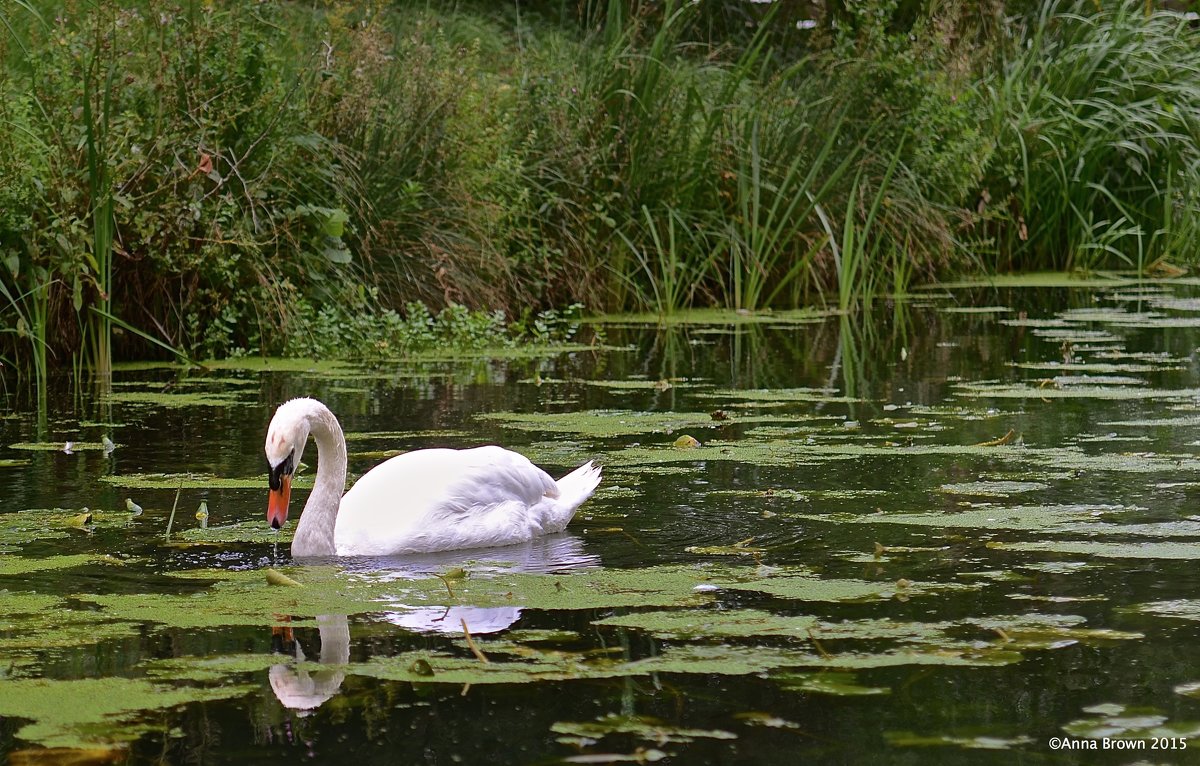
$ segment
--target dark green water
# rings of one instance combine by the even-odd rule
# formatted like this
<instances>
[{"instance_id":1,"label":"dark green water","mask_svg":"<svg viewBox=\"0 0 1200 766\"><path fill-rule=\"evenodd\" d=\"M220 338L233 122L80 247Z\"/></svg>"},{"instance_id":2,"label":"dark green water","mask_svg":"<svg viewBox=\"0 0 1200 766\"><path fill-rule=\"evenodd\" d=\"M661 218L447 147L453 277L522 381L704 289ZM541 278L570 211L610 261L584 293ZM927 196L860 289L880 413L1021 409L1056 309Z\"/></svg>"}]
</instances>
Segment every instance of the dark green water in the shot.
<instances>
[{"instance_id":1,"label":"dark green water","mask_svg":"<svg viewBox=\"0 0 1200 766\"><path fill-rule=\"evenodd\" d=\"M745 763L1184 763L1200 751L1197 640L1200 624L1200 369L1200 290L1187 283L954 291L858 317L676 325L606 324L597 350L489 361L432 361L306 371L128 369L115 372L111 395L55 400L43 433L32 414L0 419L0 444L47 443L49 450L0 449L0 525L0 751L17 763L41 747L120 747L107 759L180 763L507 763L602 762ZM266 533L265 427L276 404L300 394L321 398L338 414L350 439L351 474L365 472L389 450L498 443L524 452L556 475L592 457L605 464L605 481L564 535L534 546L412 560L343 562L336 568L295 566ZM257 571L268 566L306 582L367 583L342 611L292 602ZM1053 750L1053 737L1103 748L1121 738L1144 752ZM195 528L201 499L213 528L244 522L224 543ZM205 486L209 478L260 480L244 489ZM113 696L147 694L97 719ZM490 663L485 668L463 636L461 619ZM692 450L672 446L683 433L702 442ZM126 496L146 508L140 516L124 515ZM86 449L108 435L116 450ZM179 489L171 540L164 532Z\"/></svg>"}]
</instances>

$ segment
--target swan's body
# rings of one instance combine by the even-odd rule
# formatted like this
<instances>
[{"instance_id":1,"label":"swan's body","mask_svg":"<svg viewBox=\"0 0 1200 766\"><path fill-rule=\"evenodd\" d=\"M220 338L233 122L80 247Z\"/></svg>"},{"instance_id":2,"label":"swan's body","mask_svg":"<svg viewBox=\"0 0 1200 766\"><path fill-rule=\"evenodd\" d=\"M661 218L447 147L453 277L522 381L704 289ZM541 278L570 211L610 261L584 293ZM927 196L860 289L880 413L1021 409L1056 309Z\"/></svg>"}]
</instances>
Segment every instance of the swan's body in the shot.
<instances>
[{"instance_id":1,"label":"swan's body","mask_svg":"<svg viewBox=\"0 0 1200 766\"><path fill-rule=\"evenodd\" d=\"M333 413L319 401L302 397L280 405L269 427L265 449L270 467L271 497L267 518L276 529L285 522L291 476L310 433L317 443L319 456L315 484L298 523L292 545L293 556L379 556L510 545L564 529L580 505L592 494L600 479L600 471L589 462L557 481L521 455L493 445L464 450L432 449L414 451L391 458L368 472L343 496L348 468L344 435Z\"/></svg>"}]
</instances>

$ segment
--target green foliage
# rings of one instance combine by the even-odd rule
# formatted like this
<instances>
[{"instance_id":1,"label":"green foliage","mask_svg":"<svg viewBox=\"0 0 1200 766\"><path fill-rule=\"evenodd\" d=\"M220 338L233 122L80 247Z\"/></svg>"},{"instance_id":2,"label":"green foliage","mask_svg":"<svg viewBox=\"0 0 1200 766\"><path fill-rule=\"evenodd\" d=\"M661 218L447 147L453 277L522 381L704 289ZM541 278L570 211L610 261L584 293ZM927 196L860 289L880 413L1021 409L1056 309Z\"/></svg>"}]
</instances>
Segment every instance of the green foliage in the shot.
<instances>
[{"instance_id":1,"label":"green foliage","mask_svg":"<svg viewBox=\"0 0 1200 766\"><path fill-rule=\"evenodd\" d=\"M170 349L197 358L249 353L374 356L432 347L564 336L553 308L582 303L601 309L670 312L699 306L753 309L803 306L835 291L842 311L945 272L984 268L1134 265L1180 256L1197 226L1200 45L1181 17L1132 2L1111 6L1049 4L1036 14L998 1L825 3L810 13L780 4L587 2L498 8L479 2L434 9L417 2L309 5L241 0L225 4L59 0L0 9L0 344L0 355L45 375L53 361L74 358L102 367L110 353L129 356Z\"/></svg>"},{"instance_id":2,"label":"green foliage","mask_svg":"<svg viewBox=\"0 0 1200 766\"><path fill-rule=\"evenodd\" d=\"M1091 268L1116 265L1144 270L1154 259L1179 256L1196 232L1200 160L1196 129L1200 119L1200 53L1195 32L1180 14L1147 10L1143 3L1125 2L1098 7L1090 3L1049 3L1025 30L1019 30L1002 73L986 82L997 146L984 183L1000 267Z\"/></svg>"}]
</instances>

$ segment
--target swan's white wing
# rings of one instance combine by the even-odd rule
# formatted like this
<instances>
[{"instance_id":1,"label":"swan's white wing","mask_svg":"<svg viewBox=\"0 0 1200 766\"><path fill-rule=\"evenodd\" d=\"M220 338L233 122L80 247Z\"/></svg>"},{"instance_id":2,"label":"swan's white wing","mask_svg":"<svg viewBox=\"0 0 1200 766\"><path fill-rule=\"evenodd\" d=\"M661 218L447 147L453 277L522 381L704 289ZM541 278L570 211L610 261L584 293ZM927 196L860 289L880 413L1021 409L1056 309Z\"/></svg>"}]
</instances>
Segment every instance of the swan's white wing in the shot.
<instances>
[{"instance_id":1,"label":"swan's white wing","mask_svg":"<svg viewBox=\"0 0 1200 766\"><path fill-rule=\"evenodd\" d=\"M337 551L341 555L381 555L512 544L549 531L556 531L551 511L559 493L556 481L522 455L494 446L464 450L434 449L411 452L392 458L364 475L342 499L336 530Z\"/></svg>"}]
</instances>

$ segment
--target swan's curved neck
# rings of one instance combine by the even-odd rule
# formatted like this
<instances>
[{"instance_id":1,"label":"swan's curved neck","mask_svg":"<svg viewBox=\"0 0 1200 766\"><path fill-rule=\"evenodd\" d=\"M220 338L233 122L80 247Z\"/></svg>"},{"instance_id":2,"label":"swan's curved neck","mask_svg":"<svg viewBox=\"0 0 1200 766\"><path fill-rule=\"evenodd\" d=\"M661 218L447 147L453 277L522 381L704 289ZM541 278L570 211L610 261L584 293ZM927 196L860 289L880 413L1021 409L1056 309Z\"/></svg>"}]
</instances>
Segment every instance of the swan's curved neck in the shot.
<instances>
[{"instance_id":1,"label":"swan's curved neck","mask_svg":"<svg viewBox=\"0 0 1200 766\"><path fill-rule=\"evenodd\" d=\"M344 434L336 418L330 410L318 402L304 415L318 449L317 471L314 486L298 522L291 548L294 557L336 555L334 536L337 515L347 476L347 456Z\"/></svg>"}]
</instances>

